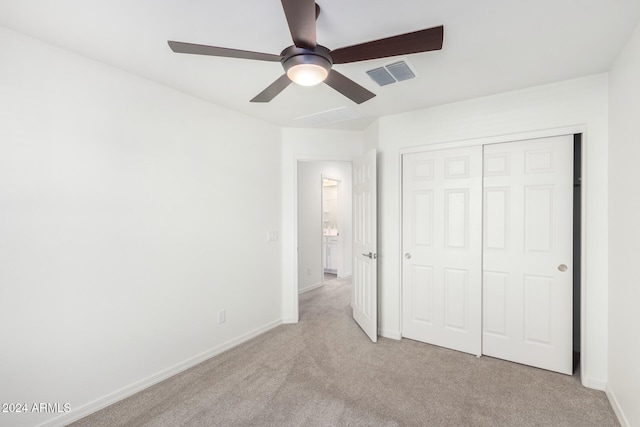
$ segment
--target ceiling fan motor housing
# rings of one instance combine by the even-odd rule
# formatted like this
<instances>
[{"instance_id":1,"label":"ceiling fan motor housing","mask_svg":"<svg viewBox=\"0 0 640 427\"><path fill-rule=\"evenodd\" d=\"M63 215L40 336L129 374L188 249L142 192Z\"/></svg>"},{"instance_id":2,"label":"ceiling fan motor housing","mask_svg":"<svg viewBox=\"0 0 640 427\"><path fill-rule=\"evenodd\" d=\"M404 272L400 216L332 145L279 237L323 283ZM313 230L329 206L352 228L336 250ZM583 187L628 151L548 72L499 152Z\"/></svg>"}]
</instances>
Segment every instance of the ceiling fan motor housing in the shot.
<instances>
[{"instance_id":1,"label":"ceiling fan motor housing","mask_svg":"<svg viewBox=\"0 0 640 427\"><path fill-rule=\"evenodd\" d=\"M326 72L327 75L332 68L333 62L330 52L330 50L323 46L317 45L314 50L296 47L295 44L283 50L281 54L281 63L288 76L290 70L294 67L305 65L310 65L323 68Z\"/></svg>"}]
</instances>

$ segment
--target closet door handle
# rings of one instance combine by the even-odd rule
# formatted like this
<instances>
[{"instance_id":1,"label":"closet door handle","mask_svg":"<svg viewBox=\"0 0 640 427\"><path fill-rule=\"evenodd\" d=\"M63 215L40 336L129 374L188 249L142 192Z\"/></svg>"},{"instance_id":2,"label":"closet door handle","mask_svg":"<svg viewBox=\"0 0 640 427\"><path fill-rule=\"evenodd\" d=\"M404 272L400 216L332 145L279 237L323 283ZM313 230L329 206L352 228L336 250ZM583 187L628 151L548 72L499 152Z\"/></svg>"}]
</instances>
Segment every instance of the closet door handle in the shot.
<instances>
[{"instance_id":1,"label":"closet door handle","mask_svg":"<svg viewBox=\"0 0 640 427\"><path fill-rule=\"evenodd\" d=\"M568 267L564 264L561 264L557 267L560 272L564 272L567 271Z\"/></svg>"},{"instance_id":2,"label":"closet door handle","mask_svg":"<svg viewBox=\"0 0 640 427\"><path fill-rule=\"evenodd\" d=\"M404 257L407 259L411 259L411 257L412 257L410 253L406 252L408 253L405 253Z\"/></svg>"}]
</instances>

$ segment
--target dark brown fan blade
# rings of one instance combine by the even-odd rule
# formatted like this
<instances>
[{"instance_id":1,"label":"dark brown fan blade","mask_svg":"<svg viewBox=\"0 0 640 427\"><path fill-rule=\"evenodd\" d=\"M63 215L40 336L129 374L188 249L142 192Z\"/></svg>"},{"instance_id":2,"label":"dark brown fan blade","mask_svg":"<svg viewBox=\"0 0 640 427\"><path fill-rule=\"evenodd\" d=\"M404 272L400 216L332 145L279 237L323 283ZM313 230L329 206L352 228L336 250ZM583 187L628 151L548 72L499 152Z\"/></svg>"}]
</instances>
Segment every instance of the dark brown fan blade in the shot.
<instances>
[{"instance_id":1,"label":"dark brown fan blade","mask_svg":"<svg viewBox=\"0 0 640 427\"><path fill-rule=\"evenodd\" d=\"M441 26L390 37L330 51L334 64L340 64L394 56L400 55L404 55L441 49L443 42L443 26Z\"/></svg>"},{"instance_id":2,"label":"dark brown fan blade","mask_svg":"<svg viewBox=\"0 0 640 427\"><path fill-rule=\"evenodd\" d=\"M355 103L360 104L376 96L376 95L340 73L332 69L325 81L326 84L350 99Z\"/></svg>"},{"instance_id":3,"label":"dark brown fan blade","mask_svg":"<svg viewBox=\"0 0 640 427\"><path fill-rule=\"evenodd\" d=\"M265 89L259 94L253 98L250 102L258 102L263 103L270 102L274 98L287 87L288 87L291 81L286 74L284 74Z\"/></svg>"},{"instance_id":4,"label":"dark brown fan blade","mask_svg":"<svg viewBox=\"0 0 640 427\"><path fill-rule=\"evenodd\" d=\"M278 62L281 60L280 55L268 54L264 53L225 48L212 46L195 44L173 41L168 41L169 46L174 52L178 53L195 54L212 56L236 58Z\"/></svg>"},{"instance_id":5,"label":"dark brown fan blade","mask_svg":"<svg viewBox=\"0 0 640 427\"><path fill-rule=\"evenodd\" d=\"M316 6L314 0L281 0L292 38L296 47L312 50L316 47Z\"/></svg>"}]
</instances>

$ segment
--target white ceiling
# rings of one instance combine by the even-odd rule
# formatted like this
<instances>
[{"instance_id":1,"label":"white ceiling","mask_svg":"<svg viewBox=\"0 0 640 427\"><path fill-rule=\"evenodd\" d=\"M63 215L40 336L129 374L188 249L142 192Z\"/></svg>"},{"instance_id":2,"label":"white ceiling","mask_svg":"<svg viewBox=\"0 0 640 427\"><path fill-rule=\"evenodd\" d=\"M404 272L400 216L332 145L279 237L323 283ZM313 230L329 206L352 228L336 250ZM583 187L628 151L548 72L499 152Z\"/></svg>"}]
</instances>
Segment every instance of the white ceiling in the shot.
<instances>
[{"instance_id":1,"label":"white ceiling","mask_svg":"<svg viewBox=\"0 0 640 427\"><path fill-rule=\"evenodd\" d=\"M606 71L640 19L640 0L390 0L317 0L323 10L317 22L317 42L331 49L440 25L446 27L443 50L405 56L419 76L415 79L379 88L364 71L392 62L391 58L334 66L337 70L377 94L373 100L357 105L325 85L308 88L291 85L268 105L248 102L284 72L279 63L172 53L165 41L172 40L278 54L292 43L280 0L221 1L217 0L0 0L0 25L12 29L223 106L287 127L307 127L310 123L297 117L338 109L353 119L327 126L346 129L361 129L378 117L441 104L553 82Z\"/></svg>"}]
</instances>

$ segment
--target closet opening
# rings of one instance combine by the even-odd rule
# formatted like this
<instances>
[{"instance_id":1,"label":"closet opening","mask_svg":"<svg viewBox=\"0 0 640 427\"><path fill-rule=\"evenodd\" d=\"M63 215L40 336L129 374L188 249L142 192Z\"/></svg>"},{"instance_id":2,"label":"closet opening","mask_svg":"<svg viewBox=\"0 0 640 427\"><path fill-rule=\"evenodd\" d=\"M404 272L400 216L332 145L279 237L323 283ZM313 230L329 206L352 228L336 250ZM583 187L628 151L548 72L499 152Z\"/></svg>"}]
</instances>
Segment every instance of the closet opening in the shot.
<instances>
[{"instance_id":1,"label":"closet opening","mask_svg":"<svg viewBox=\"0 0 640 427\"><path fill-rule=\"evenodd\" d=\"M574 163L573 186L573 290L573 364L574 374L579 367L580 361L581 325L581 186L582 164L582 134L574 134Z\"/></svg>"}]
</instances>

